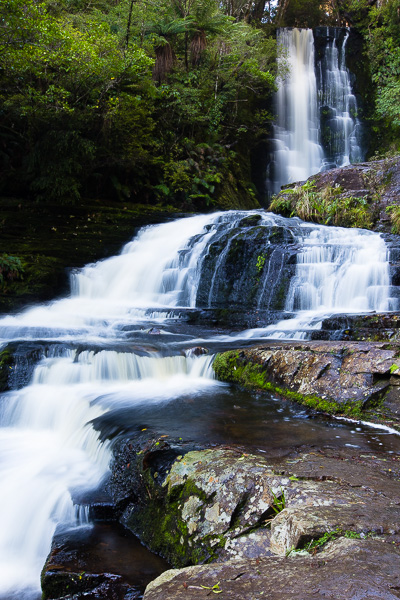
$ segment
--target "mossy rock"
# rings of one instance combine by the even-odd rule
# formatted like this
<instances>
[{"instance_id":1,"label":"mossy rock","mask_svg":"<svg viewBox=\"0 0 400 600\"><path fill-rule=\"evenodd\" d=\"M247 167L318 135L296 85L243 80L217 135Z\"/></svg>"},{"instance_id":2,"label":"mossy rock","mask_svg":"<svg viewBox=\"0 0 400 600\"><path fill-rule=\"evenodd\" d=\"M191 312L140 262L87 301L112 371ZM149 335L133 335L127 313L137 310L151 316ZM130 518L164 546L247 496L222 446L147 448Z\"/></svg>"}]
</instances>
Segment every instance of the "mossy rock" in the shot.
<instances>
[{"instance_id":1,"label":"mossy rock","mask_svg":"<svg viewBox=\"0 0 400 600\"><path fill-rule=\"evenodd\" d=\"M9 380L10 370L12 370L14 363L14 359L13 354L10 349L7 348L0 352L0 392L7 391L9 388Z\"/></svg>"}]
</instances>

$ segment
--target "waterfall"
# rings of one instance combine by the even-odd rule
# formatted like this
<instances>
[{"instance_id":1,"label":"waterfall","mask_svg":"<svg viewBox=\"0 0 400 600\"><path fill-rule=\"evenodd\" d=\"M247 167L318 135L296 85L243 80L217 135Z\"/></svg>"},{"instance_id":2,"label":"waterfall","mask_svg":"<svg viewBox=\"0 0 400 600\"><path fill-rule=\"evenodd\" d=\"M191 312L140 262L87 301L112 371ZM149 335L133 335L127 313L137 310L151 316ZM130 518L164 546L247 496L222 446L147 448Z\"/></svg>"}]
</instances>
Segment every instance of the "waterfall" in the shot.
<instances>
[{"instance_id":1,"label":"waterfall","mask_svg":"<svg viewBox=\"0 0 400 600\"><path fill-rule=\"evenodd\" d=\"M342 41L340 39L343 29L326 28L326 37L328 41L323 56L317 65L317 73L321 119L321 134L325 152L324 168L341 167L353 163L362 161L364 157L361 147L361 135L362 129L358 114L357 100L352 91L349 71L346 66L346 47L349 37L349 31L345 30Z\"/></svg>"},{"instance_id":2,"label":"waterfall","mask_svg":"<svg viewBox=\"0 0 400 600\"><path fill-rule=\"evenodd\" d=\"M129 352L102 351L101 352L68 350L61 356L43 358L36 367L30 385L23 389L3 395L0 416L0 475L2 486L0 497L0 599L17 598L38 598L40 573L49 550L55 529L88 526L87 512L73 502L73 496L97 487L107 473L110 455L108 442L100 442L99 434L92 426L92 421L117 406L131 406L135 403L151 403L164 402L179 395L221 385L215 381L211 367L212 356L139 356Z\"/></svg>"},{"instance_id":3,"label":"waterfall","mask_svg":"<svg viewBox=\"0 0 400 600\"><path fill-rule=\"evenodd\" d=\"M189 350L199 344L212 348L220 342L236 347L239 340L254 337L306 338L326 314L337 312L385 311L397 307L391 295L387 247L379 234L361 230L349 230L305 223L296 218L288 219L261 211L233 211L190 217L142 229L133 241L125 246L120 255L88 266L72 274L71 296L0 319L0 345L12 341L18 346L29 340L29 348L34 347L37 362L28 386L0 395L0 478L3 486L0 496L0 600L38 598L40 573L55 529L88 526L86 510L73 501L85 491L97 488L107 475L111 449L94 425L98 419L142 405L156 408L186 394L191 402L200 394L214 393L223 385L213 378L211 353L198 356ZM276 325L223 336L183 327L178 315L190 313L195 307L224 306L227 311L238 307L247 311L269 310ZM280 295L282 304L279 310L274 307ZM289 318L279 321L282 311Z\"/></svg>"},{"instance_id":4,"label":"waterfall","mask_svg":"<svg viewBox=\"0 0 400 600\"><path fill-rule=\"evenodd\" d=\"M277 36L280 68L283 72L278 83L278 90L275 97L276 122L273 128L272 151L267 176L267 186L272 194L278 193L282 185L305 180L312 175L329 168L339 167L363 160L361 141L362 126L359 119L357 102L352 90L350 74L346 66L346 47L349 37L349 31L335 28L324 28L326 44L320 57L316 57L313 31L306 29L280 29Z\"/></svg>"},{"instance_id":5,"label":"waterfall","mask_svg":"<svg viewBox=\"0 0 400 600\"><path fill-rule=\"evenodd\" d=\"M282 69L287 71L278 82L279 87L276 96L275 110L277 115L276 123L274 127L273 156L270 173L272 192L277 193L284 184L304 180L321 169L323 158L323 152L320 142L320 135L319 112L315 66L314 42L312 30L300 29L279 29L278 36L279 63Z\"/></svg>"}]
</instances>

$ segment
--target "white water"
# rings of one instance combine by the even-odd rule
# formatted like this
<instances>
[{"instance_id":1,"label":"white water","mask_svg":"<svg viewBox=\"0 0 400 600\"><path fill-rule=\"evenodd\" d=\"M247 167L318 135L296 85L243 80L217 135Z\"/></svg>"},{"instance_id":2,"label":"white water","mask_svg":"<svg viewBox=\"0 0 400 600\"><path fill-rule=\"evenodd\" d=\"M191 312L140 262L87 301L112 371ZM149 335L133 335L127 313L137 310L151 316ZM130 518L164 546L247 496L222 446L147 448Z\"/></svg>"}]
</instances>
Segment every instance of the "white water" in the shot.
<instances>
[{"instance_id":1,"label":"white water","mask_svg":"<svg viewBox=\"0 0 400 600\"><path fill-rule=\"evenodd\" d=\"M323 161L323 152L320 142L319 108L315 70L314 40L312 30L302 29L280 29L278 33L278 47L280 51L280 63L287 66L287 72L281 79L276 97L276 109L277 119L274 127L272 193L278 193L282 185L289 183L306 180L309 176L316 173L321 169Z\"/></svg>"},{"instance_id":2,"label":"white water","mask_svg":"<svg viewBox=\"0 0 400 600\"><path fill-rule=\"evenodd\" d=\"M281 67L286 71L278 83L279 87L275 100L276 121L272 143L272 158L269 166L268 181L269 191L273 194L278 193L283 185L306 180L310 176L328 168L340 167L363 160L363 152L361 146L361 124L357 116L358 110L356 98L352 90L350 75L346 65L346 48L349 35L347 30L340 45L338 41L341 29L327 28L326 33L328 40L322 59L315 61L314 40L312 29L280 29L277 36Z\"/></svg>"},{"instance_id":3,"label":"white water","mask_svg":"<svg viewBox=\"0 0 400 600\"><path fill-rule=\"evenodd\" d=\"M312 225L304 223L302 227L302 248L298 255L295 275L292 279L286 301L285 308L288 313L297 313L294 318L287 319L264 328L252 329L242 333L241 337L251 338L308 339L312 330L320 329L324 319L335 314L356 314L373 311L384 312L397 309L398 300L391 297L389 267L386 244L380 235L364 230L350 229Z\"/></svg>"},{"instance_id":4,"label":"white water","mask_svg":"<svg viewBox=\"0 0 400 600\"><path fill-rule=\"evenodd\" d=\"M181 394L220 385L213 378L210 356L191 357L179 356L160 358L108 351L88 352L66 351L64 357L44 358L35 369L31 384L22 390L3 395L1 410L0 447L0 477L2 484L0 499L0 598L38 598L40 586L39 576L50 547L55 528L87 525L87 515L85 510L74 505L72 496L97 487L107 472L110 456L107 443L101 443L97 433L90 424L92 420L119 405L164 402Z\"/></svg>"},{"instance_id":5,"label":"white water","mask_svg":"<svg viewBox=\"0 0 400 600\"><path fill-rule=\"evenodd\" d=\"M327 37L333 30L334 34L326 47L323 59L319 63L318 67L319 71L320 88L319 93L320 98L319 102L321 107L329 113L325 126L329 128L330 136L328 147L329 158L327 159L329 167L341 167L363 160L363 154L360 143L361 125L357 116L358 110L356 98L352 90L349 72L346 66L346 47L350 32L346 31L340 49L335 34L337 30L327 28Z\"/></svg>"},{"instance_id":6,"label":"white water","mask_svg":"<svg viewBox=\"0 0 400 600\"><path fill-rule=\"evenodd\" d=\"M121 255L87 267L73 276L71 297L0 320L0 340L4 343L12 339L77 340L81 343L102 342L102 351L66 349L61 353L43 356L35 368L30 384L26 388L1 395L0 476L2 486L0 501L0 598L37 599L39 595L39 576L56 527L87 525L87 513L74 505L73 497L97 486L107 472L110 455L107 443L102 443L90 422L117 406L164 403L183 394L215 389L221 385L213 379L210 356L193 356L189 353L163 357L147 349L140 356L132 351L120 352L103 347L124 340L122 326L129 324L138 335L155 319L164 324L172 307L194 307L203 262L209 244L249 213L230 212L188 218L142 230L136 239L125 247ZM283 321L273 327L243 332L235 337L304 337L309 329L321 323L321 314L391 309L389 274L385 244L379 235L364 231L316 226L260 212L264 226L288 226L301 250L286 306L288 312L299 311L297 318ZM167 327L159 340L175 336ZM196 342L189 336L183 347L188 348ZM268 288L268 280L259 284L263 291Z\"/></svg>"}]
</instances>

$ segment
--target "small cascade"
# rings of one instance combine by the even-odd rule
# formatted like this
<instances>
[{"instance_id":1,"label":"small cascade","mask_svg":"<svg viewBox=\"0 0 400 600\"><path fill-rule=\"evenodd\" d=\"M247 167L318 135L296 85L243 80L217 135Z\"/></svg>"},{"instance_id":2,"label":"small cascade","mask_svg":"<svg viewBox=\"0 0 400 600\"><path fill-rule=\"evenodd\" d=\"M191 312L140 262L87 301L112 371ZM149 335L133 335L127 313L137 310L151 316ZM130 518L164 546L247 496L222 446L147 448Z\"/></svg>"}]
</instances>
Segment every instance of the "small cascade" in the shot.
<instances>
[{"instance_id":1,"label":"small cascade","mask_svg":"<svg viewBox=\"0 0 400 600\"><path fill-rule=\"evenodd\" d=\"M261 337L285 339L309 339L314 329L320 329L323 319L334 314L356 314L371 311L384 312L397 309L398 300L390 296L391 292L389 269L386 244L380 235L365 230L347 229L314 225L303 223L300 250L297 255L296 270L286 297L285 310L294 317L281 321L262 329L254 329L246 332L246 337Z\"/></svg>"},{"instance_id":2,"label":"small cascade","mask_svg":"<svg viewBox=\"0 0 400 600\"><path fill-rule=\"evenodd\" d=\"M291 312L303 311L328 312L360 312L374 310L380 312L389 311L389 272L387 258L386 245L380 236L361 231L321 227L313 229L304 240L301 251L298 255L296 271L286 302L286 311Z\"/></svg>"},{"instance_id":3,"label":"small cascade","mask_svg":"<svg viewBox=\"0 0 400 600\"><path fill-rule=\"evenodd\" d=\"M360 162L365 158L361 148L361 139L362 127L358 117L358 110L357 101L352 89L349 71L346 66L346 47L349 37L349 31L337 28L326 28L326 37L328 41L323 56L317 65L317 74L321 120L321 135L325 153L324 168L342 167L352 163Z\"/></svg>"},{"instance_id":4,"label":"small cascade","mask_svg":"<svg viewBox=\"0 0 400 600\"><path fill-rule=\"evenodd\" d=\"M2 488L0 499L0 598L11 598L14 592L18 598L38 598L40 572L46 558L55 529L88 526L88 515L85 507L74 505L72 496L96 488L107 473L110 456L108 443L100 441L99 434L90 424L115 406L146 402L165 401L182 393L192 393L199 388L222 385L215 381L211 367L213 356L138 356L128 352L103 351L99 352L68 350L63 355L43 358L35 369L29 386L3 396L1 405L0 452L1 456L0 473Z\"/></svg>"},{"instance_id":5,"label":"small cascade","mask_svg":"<svg viewBox=\"0 0 400 600\"><path fill-rule=\"evenodd\" d=\"M287 73L281 76L275 104L275 111L277 116L272 143L273 156L269 168L270 193L278 193L282 185L293 182L306 180L309 176L319 171L323 161L323 151L320 142L320 132L319 111L315 65L314 42L312 30L302 29L279 29L277 38L280 55L279 61L283 70L287 69Z\"/></svg>"}]
</instances>

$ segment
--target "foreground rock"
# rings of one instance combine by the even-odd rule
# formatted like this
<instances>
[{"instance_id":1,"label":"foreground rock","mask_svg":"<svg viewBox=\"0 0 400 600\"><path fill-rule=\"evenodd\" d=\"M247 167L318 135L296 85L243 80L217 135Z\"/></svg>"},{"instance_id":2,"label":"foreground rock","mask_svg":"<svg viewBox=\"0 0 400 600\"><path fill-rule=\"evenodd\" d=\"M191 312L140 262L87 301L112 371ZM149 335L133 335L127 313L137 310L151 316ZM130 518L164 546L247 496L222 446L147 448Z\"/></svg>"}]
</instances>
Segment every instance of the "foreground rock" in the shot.
<instances>
[{"instance_id":1,"label":"foreground rock","mask_svg":"<svg viewBox=\"0 0 400 600\"><path fill-rule=\"evenodd\" d=\"M114 510L124 526L138 535L148 548L168 558L173 566L186 568L165 572L146 588L144 600L198 599L220 593L222 598L250 600L258 598L331 598L347 600L377 597L390 600L399 597L400 579L400 455L366 451L360 455L352 448L293 448L275 455L226 446L202 449L180 440L167 440L165 435L156 437L147 430L115 447L110 485ZM109 534L116 525L101 523L96 525L95 532L56 536L42 576L44 599L72 600L80 598L110 600L129 600L142 597L146 576L147 582L164 570L165 562L152 569L150 555L142 556L144 550L131 550L122 530ZM136 584L138 573L143 584Z\"/></svg>"},{"instance_id":2,"label":"foreground rock","mask_svg":"<svg viewBox=\"0 0 400 600\"><path fill-rule=\"evenodd\" d=\"M117 451L113 469L112 485L116 501L122 507L122 522L142 538L149 547L167 556L175 566L198 564L183 569L168 571L148 586L144 596L145 600L206 598L220 593L223 598L250 600L261 598L329 598L340 600L377 597L390 600L399 597L400 521L400 457L372 454L354 455L354 449L329 450L299 449L277 458L258 453L247 453L236 447L220 447L201 450L175 446L161 438L143 439L140 445L126 444Z\"/></svg>"},{"instance_id":3,"label":"foreground rock","mask_svg":"<svg viewBox=\"0 0 400 600\"><path fill-rule=\"evenodd\" d=\"M273 342L252 348L228 352L218 355L214 363L215 372L220 379L262 389L269 389L315 409L334 414L343 414L358 418L364 417L382 419L396 427L400 425L400 346L396 343L387 344L376 342L324 342Z\"/></svg>"},{"instance_id":4,"label":"foreground rock","mask_svg":"<svg viewBox=\"0 0 400 600\"><path fill-rule=\"evenodd\" d=\"M294 451L288 456L273 459L258 453L248 454L236 448L221 448L183 451L177 455L174 447L165 441L153 439L143 444L141 450L131 444L124 445L117 454L113 467L112 486L115 500L122 508L122 522L143 540L147 546L167 557L174 566L259 558L277 555L283 557L292 550L305 548L312 541L322 537L328 532L336 532L339 537L350 531L354 537L374 535L396 536L400 540L400 463L396 460L389 463L374 456L355 459L348 450L336 454Z\"/></svg>"},{"instance_id":5,"label":"foreground rock","mask_svg":"<svg viewBox=\"0 0 400 600\"><path fill-rule=\"evenodd\" d=\"M313 557L272 557L219 564L197 566L175 571L168 571L147 587L143 600L185 600L206 598L221 592L221 598L236 600L254 600L264 598L271 600L291 599L296 600L324 598L335 600L348 600L358 598L379 598L383 600L395 600L399 599L400 578L399 571L400 551L395 547L376 540L362 540L340 539L330 544L326 551Z\"/></svg>"}]
</instances>

